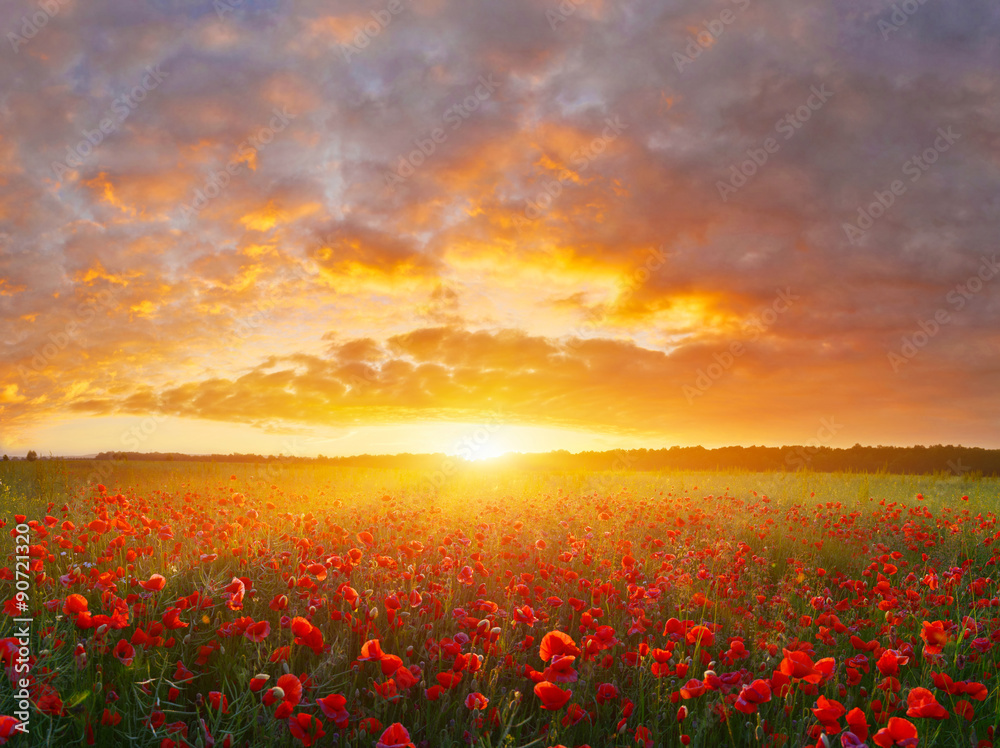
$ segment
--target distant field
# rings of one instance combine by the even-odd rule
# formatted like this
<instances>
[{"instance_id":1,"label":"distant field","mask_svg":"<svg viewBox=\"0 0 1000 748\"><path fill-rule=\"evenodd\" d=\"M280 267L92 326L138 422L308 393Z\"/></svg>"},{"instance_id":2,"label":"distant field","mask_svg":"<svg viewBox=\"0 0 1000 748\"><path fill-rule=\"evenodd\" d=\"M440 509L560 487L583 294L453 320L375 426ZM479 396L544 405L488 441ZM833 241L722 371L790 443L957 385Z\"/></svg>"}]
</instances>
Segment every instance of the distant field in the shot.
<instances>
[{"instance_id":1,"label":"distant field","mask_svg":"<svg viewBox=\"0 0 1000 748\"><path fill-rule=\"evenodd\" d=\"M1000 719L1000 606L998 582L1000 479L823 473L513 472L489 464L440 473L274 463L20 461L0 464L0 499L8 536L1 650L13 687L0 690L0 737L21 745L71 744L158 746L406 746L900 745L989 746ZM32 618L26 644L17 641L16 617ZM29 708L17 697L22 677ZM14 732L26 721L30 740Z\"/></svg>"}]
</instances>

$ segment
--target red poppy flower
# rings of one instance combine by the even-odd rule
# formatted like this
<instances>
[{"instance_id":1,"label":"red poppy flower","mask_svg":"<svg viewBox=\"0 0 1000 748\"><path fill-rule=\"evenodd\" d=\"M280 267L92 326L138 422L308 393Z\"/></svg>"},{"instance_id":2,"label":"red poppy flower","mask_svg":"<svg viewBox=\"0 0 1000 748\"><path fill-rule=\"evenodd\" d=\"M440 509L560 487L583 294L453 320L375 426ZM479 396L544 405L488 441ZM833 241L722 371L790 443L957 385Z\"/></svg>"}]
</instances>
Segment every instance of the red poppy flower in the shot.
<instances>
[{"instance_id":1,"label":"red poppy flower","mask_svg":"<svg viewBox=\"0 0 1000 748\"><path fill-rule=\"evenodd\" d=\"M374 639L365 642L362 647L360 656L358 658L359 661L381 660L384 655L381 648L380 643L378 639Z\"/></svg>"},{"instance_id":2,"label":"red poppy flower","mask_svg":"<svg viewBox=\"0 0 1000 748\"><path fill-rule=\"evenodd\" d=\"M978 701L983 701L987 698L989 691L984 684L977 682L964 681L956 684L960 687L958 692L962 694L967 695Z\"/></svg>"},{"instance_id":3,"label":"red poppy flower","mask_svg":"<svg viewBox=\"0 0 1000 748\"><path fill-rule=\"evenodd\" d=\"M802 651L792 651L783 649L784 657L780 664L780 672L792 679L803 680L809 683L818 683L822 678L822 674L817 668L809 655Z\"/></svg>"},{"instance_id":4,"label":"red poppy flower","mask_svg":"<svg viewBox=\"0 0 1000 748\"><path fill-rule=\"evenodd\" d=\"M413 743L411 742L409 733L405 727L400 723L393 723L383 732L376 744L376 748L415 748Z\"/></svg>"},{"instance_id":5,"label":"red poppy flower","mask_svg":"<svg viewBox=\"0 0 1000 748\"><path fill-rule=\"evenodd\" d=\"M299 678L291 674L284 674L277 679L276 686L265 693L263 700L264 704L269 707L275 703L280 702L275 710L275 718L280 719L289 717L294 709L301 701L303 690L302 684Z\"/></svg>"},{"instance_id":6,"label":"red poppy flower","mask_svg":"<svg viewBox=\"0 0 1000 748\"><path fill-rule=\"evenodd\" d=\"M436 679L441 686L447 689L451 689L457 686L461 681L462 677L460 673L450 672L444 672L436 674Z\"/></svg>"},{"instance_id":7,"label":"red poppy flower","mask_svg":"<svg viewBox=\"0 0 1000 748\"><path fill-rule=\"evenodd\" d=\"M269 604L270 609L277 612L284 610L288 607L289 601L287 595L278 594L277 593Z\"/></svg>"},{"instance_id":8,"label":"red poppy flower","mask_svg":"<svg viewBox=\"0 0 1000 748\"><path fill-rule=\"evenodd\" d=\"M553 711L560 709L568 702L572 695L572 691L562 689L550 682L546 681L542 681L534 686L534 694L541 700L543 709Z\"/></svg>"},{"instance_id":9,"label":"red poppy flower","mask_svg":"<svg viewBox=\"0 0 1000 748\"><path fill-rule=\"evenodd\" d=\"M381 659L380 663L382 674L386 676L392 676L402 665L402 659L395 655L385 654Z\"/></svg>"},{"instance_id":10,"label":"red poppy flower","mask_svg":"<svg viewBox=\"0 0 1000 748\"><path fill-rule=\"evenodd\" d=\"M654 741L652 737L652 732L646 727L641 725L636 728L634 736L635 741L643 748L653 748L654 744Z\"/></svg>"},{"instance_id":11,"label":"red poppy flower","mask_svg":"<svg viewBox=\"0 0 1000 748\"><path fill-rule=\"evenodd\" d=\"M400 698L394 679L389 678L387 681L380 683L374 683L373 686L376 692L383 698L389 701L394 702Z\"/></svg>"},{"instance_id":12,"label":"red poppy flower","mask_svg":"<svg viewBox=\"0 0 1000 748\"><path fill-rule=\"evenodd\" d=\"M578 723L585 719L591 721L591 715L588 711L578 704L570 704L566 712L561 721L562 727L569 727Z\"/></svg>"},{"instance_id":13,"label":"red poppy flower","mask_svg":"<svg viewBox=\"0 0 1000 748\"><path fill-rule=\"evenodd\" d=\"M166 578L159 574L153 574L148 581L139 581L140 586L149 591L161 591L166 586Z\"/></svg>"},{"instance_id":14,"label":"red poppy flower","mask_svg":"<svg viewBox=\"0 0 1000 748\"><path fill-rule=\"evenodd\" d=\"M229 712L228 705L228 700L226 696L220 692L216 691L211 691L209 694L209 702L212 708L225 714Z\"/></svg>"},{"instance_id":15,"label":"red poppy flower","mask_svg":"<svg viewBox=\"0 0 1000 748\"><path fill-rule=\"evenodd\" d=\"M323 635L321 630L304 617L294 617L291 626L295 638L293 643L309 647L317 654L321 654L325 646Z\"/></svg>"},{"instance_id":16,"label":"red poppy flower","mask_svg":"<svg viewBox=\"0 0 1000 748\"><path fill-rule=\"evenodd\" d=\"M129 642L124 639L120 639L117 643L114 649L114 655L128 668L133 662L135 654L134 648Z\"/></svg>"},{"instance_id":17,"label":"red poppy flower","mask_svg":"<svg viewBox=\"0 0 1000 748\"><path fill-rule=\"evenodd\" d=\"M222 590L227 594L227 607L232 610L240 610L243 606L243 602L246 591L246 584L239 578L234 577L231 583Z\"/></svg>"},{"instance_id":18,"label":"red poppy flower","mask_svg":"<svg viewBox=\"0 0 1000 748\"><path fill-rule=\"evenodd\" d=\"M151 713L149 717L143 721L152 729L157 730L166 722L166 714L158 709L154 709Z\"/></svg>"},{"instance_id":19,"label":"red poppy flower","mask_svg":"<svg viewBox=\"0 0 1000 748\"><path fill-rule=\"evenodd\" d=\"M866 743L854 733L850 731L845 731L839 734L842 748L868 748ZM822 738L818 743L818 745L823 746Z\"/></svg>"},{"instance_id":20,"label":"red poppy flower","mask_svg":"<svg viewBox=\"0 0 1000 748\"><path fill-rule=\"evenodd\" d=\"M603 704L618 698L619 692L616 686L610 683L602 683L597 687L596 698L597 704Z\"/></svg>"},{"instance_id":21,"label":"red poppy flower","mask_svg":"<svg viewBox=\"0 0 1000 748\"><path fill-rule=\"evenodd\" d=\"M524 605L513 610L513 623L523 623L529 626L533 626L538 619L529 605Z\"/></svg>"},{"instance_id":22,"label":"red poppy flower","mask_svg":"<svg viewBox=\"0 0 1000 748\"><path fill-rule=\"evenodd\" d=\"M345 728L348 723L349 715L346 709L347 698L341 694L335 693L316 701L325 716L333 720L337 727L341 729Z\"/></svg>"},{"instance_id":23,"label":"red poppy flower","mask_svg":"<svg viewBox=\"0 0 1000 748\"><path fill-rule=\"evenodd\" d=\"M715 637L711 630L704 626L698 625L687 630L685 634L685 639L688 644L692 645L700 642L701 648L708 648L714 645Z\"/></svg>"},{"instance_id":24,"label":"red poppy flower","mask_svg":"<svg viewBox=\"0 0 1000 748\"><path fill-rule=\"evenodd\" d=\"M314 563L308 566L306 570L318 580L316 581L325 581L327 578L327 568L324 564Z\"/></svg>"},{"instance_id":25,"label":"red poppy flower","mask_svg":"<svg viewBox=\"0 0 1000 748\"><path fill-rule=\"evenodd\" d=\"M769 682L757 679L743 688L733 705L737 710L747 714L751 714L756 712L759 705L770 701L772 694Z\"/></svg>"},{"instance_id":26,"label":"red poppy flower","mask_svg":"<svg viewBox=\"0 0 1000 748\"><path fill-rule=\"evenodd\" d=\"M707 689L707 685L699 679L690 679L680 690L680 694L685 700L698 697L704 694Z\"/></svg>"},{"instance_id":27,"label":"red poppy flower","mask_svg":"<svg viewBox=\"0 0 1000 748\"><path fill-rule=\"evenodd\" d=\"M170 607L163 615L161 620L164 626L169 630L173 630L181 628L185 628L189 626L189 624L179 619L180 607Z\"/></svg>"},{"instance_id":28,"label":"red poppy flower","mask_svg":"<svg viewBox=\"0 0 1000 748\"><path fill-rule=\"evenodd\" d=\"M863 711L859 708L855 707L846 714L845 719L848 725L850 732L854 734L861 742L865 741L869 733L869 729L866 717Z\"/></svg>"},{"instance_id":29,"label":"red poppy flower","mask_svg":"<svg viewBox=\"0 0 1000 748\"><path fill-rule=\"evenodd\" d=\"M918 733L916 727L909 721L901 718L891 717L888 722L888 726L879 730L873 738L873 742L881 748L892 748L896 745L900 748L915 748L918 743Z\"/></svg>"},{"instance_id":30,"label":"red poppy flower","mask_svg":"<svg viewBox=\"0 0 1000 748\"><path fill-rule=\"evenodd\" d=\"M547 633L542 639L539 649L539 654L543 662L548 662L553 656L560 655L566 655L579 656L581 653L575 642L569 635L557 630Z\"/></svg>"},{"instance_id":31,"label":"red poppy flower","mask_svg":"<svg viewBox=\"0 0 1000 748\"><path fill-rule=\"evenodd\" d=\"M87 599L81 595L73 593L69 595L66 599L63 609L64 614L71 615L75 615L87 612L89 607Z\"/></svg>"},{"instance_id":32,"label":"red poppy flower","mask_svg":"<svg viewBox=\"0 0 1000 748\"><path fill-rule=\"evenodd\" d=\"M288 718L288 725L293 736L300 741L305 748L312 746L316 740L326 735L324 730L322 721L310 714L301 712Z\"/></svg>"},{"instance_id":33,"label":"red poppy flower","mask_svg":"<svg viewBox=\"0 0 1000 748\"><path fill-rule=\"evenodd\" d=\"M956 714L970 721L974 718L975 714L974 709L970 702L964 699L963 699L954 704L954 710Z\"/></svg>"},{"instance_id":34,"label":"red poppy flower","mask_svg":"<svg viewBox=\"0 0 1000 748\"><path fill-rule=\"evenodd\" d=\"M268 660L271 662L287 661L290 655L290 645L286 645L281 647L276 648Z\"/></svg>"},{"instance_id":35,"label":"red poppy flower","mask_svg":"<svg viewBox=\"0 0 1000 748\"><path fill-rule=\"evenodd\" d=\"M840 702L828 699L824 696L820 695L817 700L817 706L811 710L816 718L821 724L825 732L829 734L837 734L840 730L839 719L846 713L846 709Z\"/></svg>"},{"instance_id":36,"label":"red poppy flower","mask_svg":"<svg viewBox=\"0 0 1000 748\"><path fill-rule=\"evenodd\" d=\"M283 700L292 704L297 705L301 701L303 690L302 684L299 678L292 674L284 674L277 679L277 687L282 689L283 693Z\"/></svg>"},{"instance_id":37,"label":"red poppy flower","mask_svg":"<svg viewBox=\"0 0 1000 748\"><path fill-rule=\"evenodd\" d=\"M925 643L925 651L933 654L940 653L943 647L947 644L950 639L949 633L945 630L943 621L937 621L931 622L923 621L920 637Z\"/></svg>"},{"instance_id":38,"label":"red poppy flower","mask_svg":"<svg viewBox=\"0 0 1000 748\"><path fill-rule=\"evenodd\" d=\"M578 681L578 675L573 666L576 657L567 655L568 656L556 656L542 674L542 680L558 683L570 683Z\"/></svg>"},{"instance_id":39,"label":"red poppy flower","mask_svg":"<svg viewBox=\"0 0 1000 748\"><path fill-rule=\"evenodd\" d=\"M21 723L12 716L0 716L0 745L4 745L10 740L12 736L19 732L18 727Z\"/></svg>"},{"instance_id":40,"label":"red poppy flower","mask_svg":"<svg viewBox=\"0 0 1000 748\"><path fill-rule=\"evenodd\" d=\"M487 708L489 701L484 695L478 692L473 692L468 695L464 703L467 708L471 710L473 709L477 709L481 711Z\"/></svg>"},{"instance_id":41,"label":"red poppy flower","mask_svg":"<svg viewBox=\"0 0 1000 748\"><path fill-rule=\"evenodd\" d=\"M907 716L912 717L936 719L945 719L949 716L949 712L937 702L935 695L926 688L919 687L911 690L907 697Z\"/></svg>"},{"instance_id":42,"label":"red poppy flower","mask_svg":"<svg viewBox=\"0 0 1000 748\"><path fill-rule=\"evenodd\" d=\"M405 690L417 685L421 672L418 666L414 665L413 667L416 672L416 674L408 668L401 666L396 670L393 676L396 681L399 688Z\"/></svg>"},{"instance_id":43,"label":"red poppy flower","mask_svg":"<svg viewBox=\"0 0 1000 748\"><path fill-rule=\"evenodd\" d=\"M253 642L261 642L269 636L271 629L270 622L266 621L258 621L251 624L245 629L243 633L246 638Z\"/></svg>"},{"instance_id":44,"label":"red poppy flower","mask_svg":"<svg viewBox=\"0 0 1000 748\"><path fill-rule=\"evenodd\" d=\"M883 675L890 676L896 676L899 672L899 667L905 665L909 662L909 658L900 654L894 650L886 649L881 655L877 661L876 666Z\"/></svg>"}]
</instances>

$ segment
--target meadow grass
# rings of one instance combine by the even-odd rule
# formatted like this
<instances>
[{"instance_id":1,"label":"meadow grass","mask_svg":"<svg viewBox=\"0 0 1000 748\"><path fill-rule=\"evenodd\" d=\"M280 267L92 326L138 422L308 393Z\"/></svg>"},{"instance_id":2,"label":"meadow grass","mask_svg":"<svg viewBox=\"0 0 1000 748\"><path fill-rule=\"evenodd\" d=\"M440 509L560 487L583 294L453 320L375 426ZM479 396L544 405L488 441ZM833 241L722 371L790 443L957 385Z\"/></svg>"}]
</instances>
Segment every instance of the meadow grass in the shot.
<instances>
[{"instance_id":1,"label":"meadow grass","mask_svg":"<svg viewBox=\"0 0 1000 748\"><path fill-rule=\"evenodd\" d=\"M718 714L722 698L677 699L686 678L740 667L740 661L722 667L722 644L739 635L752 653L742 678L769 678L783 657L757 647L766 640L783 646L813 639L818 656L836 656L839 668L822 693L863 708L877 691L874 674L846 689L843 661L856 653L840 640L835 648L816 643L817 616L846 594L827 579L872 581L888 570L878 559L895 550L917 575L964 567L988 580L987 594L997 595L991 555L974 518L995 518L1000 480L880 474L647 472L514 472L492 462L470 465L436 487L423 472L284 463L38 461L0 463L0 503L8 527L19 514L31 521L74 522L59 536L72 541L36 571L32 652L48 669L63 706L60 714L34 713L32 732L47 745L63 739L164 747L183 735L151 729L147 721L157 710L189 732L177 745L203 745L231 734L234 745L301 745L246 684L256 674L305 673L315 682L313 698L343 692L351 710L350 728L339 731L308 700L302 706L327 722L320 744L371 747L378 736L365 718L404 723L415 740L433 746L636 745L635 730L648 728L659 744L750 745L811 744L813 696L804 688L752 715ZM956 680L982 678L992 691L972 721L917 722L935 744L964 746L997 718L996 647L973 661L963 648L969 613L987 618L963 587L953 588L955 601L934 614L955 624L945 664L920 661L919 646L904 689L930 684L929 672L950 666ZM538 665L538 641L550 628L565 631L578 640L593 636L600 623L615 628L614 662L578 661L573 703L589 711L587 720L563 726L566 710L540 711L523 668ZM841 613L853 632L885 649L919 643L922 603L882 611L875 594L867 611ZM85 594L95 615L109 599L94 589L97 570L118 569L118 597L135 597L128 627L98 635L63 612L62 601L71 590ZM195 590L214 598L202 616L187 614L174 646L137 646L128 666L108 652L114 642L127 639ZM385 651L420 669L420 686L397 700L377 695L387 679L357 660L363 643L375 631ZM431 641L452 641L460 632L474 637L464 651L482 658L481 670L437 701L423 696L454 656L426 648ZM150 519L174 524L174 539L157 541L126 534L119 546L75 541L95 516L120 516L133 526ZM293 599L287 615L307 616L322 629L326 648L321 655L294 643L268 603L284 592ZM720 636L709 661L663 628L673 618L711 625ZM581 595L603 618L562 606L531 626L512 623L521 604L544 612L548 595ZM273 634L262 644L219 633L241 616L270 621ZM310 560L326 564L332 578L296 599L289 584ZM193 681L168 698L177 660L189 667L205 646L218 647ZM221 604L225 586L243 574L253 581L255 596L235 611ZM669 678L653 676L650 650L679 643ZM415 591L423 606L400 610L400 627L384 626L388 601ZM615 683L621 694L614 707L592 701L598 683ZM474 690L490 699L490 717L464 708L462 698ZM236 495L256 516L244 534L234 524ZM159 572L168 579L164 592L148 594L136 585ZM357 549L359 561L344 575L330 562ZM211 691L227 695L229 713L204 708ZM573 585L581 574L607 586L600 596ZM933 538L923 557L907 534L918 530ZM267 663L278 643L291 646L286 663ZM112 691L119 725L101 725ZM337 586L349 582L361 601L347 606ZM0 698L0 715L11 715L13 700L6 690ZM484 628L468 628L456 610L480 618ZM459 569L488 566L467 584ZM916 586L893 577L891 587L902 595ZM638 588L663 592L630 605ZM821 590L830 602L818 609L810 603ZM409 559L403 544L427 546ZM643 634L625 632L637 622L648 621ZM679 703L692 711L682 723L676 717ZM359 540L364 530L374 534L369 546ZM627 699L634 706L624 719L620 710ZM6 616L0 638L10 636Z\"/></svg>"}]
</instances>

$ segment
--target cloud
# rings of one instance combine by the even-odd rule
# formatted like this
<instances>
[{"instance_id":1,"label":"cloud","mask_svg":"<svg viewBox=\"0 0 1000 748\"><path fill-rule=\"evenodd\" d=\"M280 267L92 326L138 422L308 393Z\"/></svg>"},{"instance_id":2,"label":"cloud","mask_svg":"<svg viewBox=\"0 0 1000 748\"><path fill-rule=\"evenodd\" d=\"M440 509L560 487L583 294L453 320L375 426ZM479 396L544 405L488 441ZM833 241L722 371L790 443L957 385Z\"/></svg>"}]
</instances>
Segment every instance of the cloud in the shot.
<instances>
[{"instance_id":1,"label":"cloud","mask_svg":"<svg viewBox=\"0 0 1000 748\"><path fill-rule=\"evenodd\" d=\"M968 393L945 402L930 397L933 388L919 378L907 378L895 385L862 374L881 364L881 355L805 344L776 334L745 339L735 367L729 346L688 346L670 354L642 348L624 340L532 337L518 330L478 331L440 327L420 329L389 338L382 346L370 339L351 340L332 346L326 356L299 355L268 358L239 376L192 381L157 392L144 387L129 395L73 403L73 410L97 415L149 413L265 426L282 421L320 426L422 422L431 420L475 422L500 411L513 424L592 430L683 443L693 440L708 443L746 440L771 443L809 439L822 418L836 418L867 438L905 439L905 424L887 425L886 420L923 418L942 425L943 433L956 432L955 408L966 408L964 427L972 433L988 433L997 410L988 397L973 394L985 381L986 371L968 371L955 386ZM968 417L974 408L983 409L980 417ZM765 429L770 438L754 438Z\"/></svg>"}]
</instances>

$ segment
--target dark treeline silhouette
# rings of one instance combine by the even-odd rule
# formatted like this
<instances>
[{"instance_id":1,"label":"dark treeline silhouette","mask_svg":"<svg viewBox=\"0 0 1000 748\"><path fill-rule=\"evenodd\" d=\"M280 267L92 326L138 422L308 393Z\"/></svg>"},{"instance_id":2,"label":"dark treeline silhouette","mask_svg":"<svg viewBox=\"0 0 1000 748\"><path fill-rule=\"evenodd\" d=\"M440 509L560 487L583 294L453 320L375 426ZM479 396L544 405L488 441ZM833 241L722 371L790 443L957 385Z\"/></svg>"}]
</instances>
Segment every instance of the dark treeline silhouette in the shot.
<instances>
[{"instance_id":1,"label":"dark treeline silhouette","mask_svg":"<svg viewBox=\"0 0 1000 748\"><path fill-rule=\"evenodd\" d=\"M644 449L573 453L562 451L543 453L511 454L484 462L518 469L566 471L587 470L660 470L664 469L710 471L742 470L751 471L794 471L806 469L818 472L882 472L898 474L929 474L942 473L970 477L982 475L1000 476L1000 450L945 445L902 447L856 445L850 448L799 446L769 447L758 446L709 449L701 447L676 447L653 450ZM446 463L454 467L465 462L460 458L437 454L362 455L345 457L298 457L246 454L187 455L175 453L102 452L95 457L99 460L198 461L244 463L275 462L292 464L309 463L344 466L438 471Z\"/></svg>"}]
</instances>

